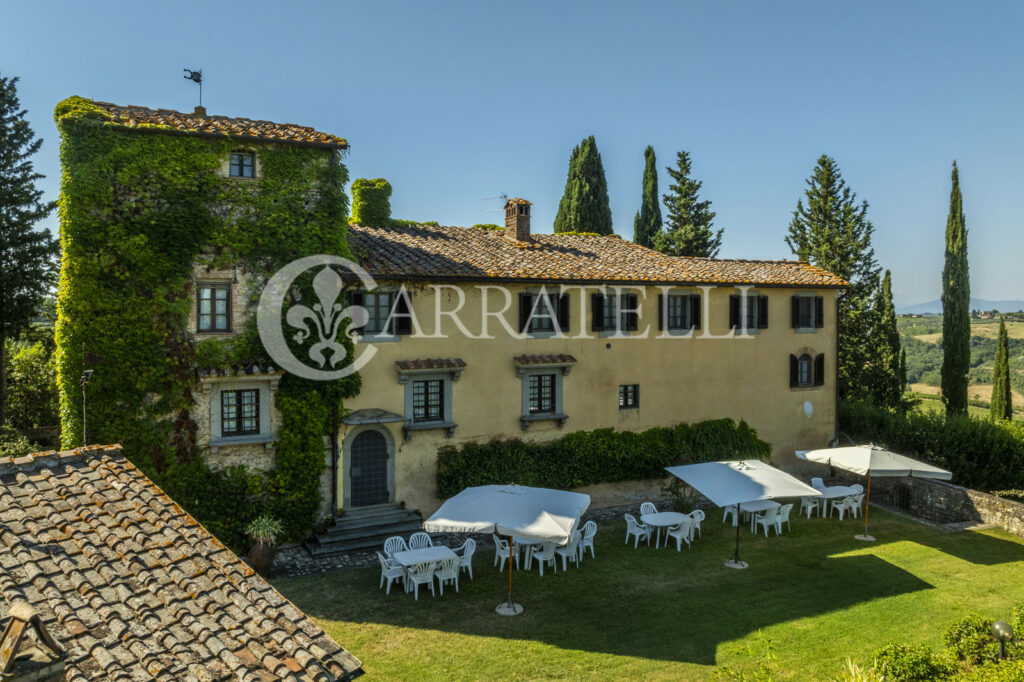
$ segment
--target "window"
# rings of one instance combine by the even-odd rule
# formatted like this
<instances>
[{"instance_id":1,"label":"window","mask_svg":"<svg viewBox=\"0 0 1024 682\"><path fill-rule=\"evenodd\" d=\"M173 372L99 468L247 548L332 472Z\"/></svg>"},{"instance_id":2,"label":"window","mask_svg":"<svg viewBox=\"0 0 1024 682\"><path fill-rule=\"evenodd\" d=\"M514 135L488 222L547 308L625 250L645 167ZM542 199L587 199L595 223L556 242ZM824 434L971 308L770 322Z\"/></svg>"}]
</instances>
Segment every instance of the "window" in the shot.
<instances>
[{"instance_id":1,"label":"window","mask_svg":"<svg viewBox=\"0 0 1024 682\"><path fill-rule=\"evenodd\" d=\"M639 321L638 298L637 294L627 293L616 295L592 294L592 331L599 331L620 332L625 331L637 331Z\"/></svg>"},{"instance_id":2,"label":"window","mask_svg":"<svg viewBox=\"0 0 1024 682\"><path fill-rule=\"evenodd\" d=\"M440 379L413 381L412 402L412 414L413 422L419 423L430 422L444 422L444 380Z\"/></svg>"},{"instance_id":3,"label":"window","mask_svg":"<svg viewBox=\"0 0 1024 682\"><path fill-rule=\"evenodd\" d=\"M385 325L390 314L393 302L393 298L391 293L366 293L364 300L364 307L366 308L368 315L367 323L363 329L363 333L368 334L379 334L385 332Z\"/></svg>"},{"instance_id":4,"label":"window","mask_svg":"<svg viewBox=\"0 0 1024 682\"><path fill-rule=\"evenodd\" d=\"M528 377L529 414L541 414L554 413L556 404L556 374L536 374Z\"/></svg>"},{"instance_id":5,"label":"window","mask_svg":"<svg viewBox=\"0 0 1024 682\"><path fill-rule=\"evenodd\" d=\"M790 388L803 388L824 385L825 375L825 354L819 354L813 357L810 353L803 353L799 356L790 354Z\"/></svg>"},{"instance_id":6,"label":"window","mask_svg":"<svg viewBox=\"0 0 1024 682\"><path fill-rule=\"evenodd\" d=\"M217 285L200 285L198 297L198 321L197 328L199 332L225 332L230 331L230 284L219 284Z\"/></svg>"},{"instance_id":7,"label":"window","mask_svg":"<svg viewBox=\"0 0 1024 682\"><path fill-rule=\"evenodd\" d=\"M792 327L801 330L812 330L818 328L823 328L824 312L823 297L819 296L798 295L792 297Z\"/></svg>"},{"instance_id":8,"label":"window","mask_svg":"<svg viewBox=\"0 0 1024 682\"><path fill-rule=\"evenodd\" d=\"M255 154L251 152L232 152L230 159L230 177L250 178L254 178L254 165Z\"/></svg>"},{"instance_id":9,"label":"window","mask_svg":"<svg viewBox=\"0 0 1024 682\"><path fill-rule=\"evenodd\" d=\"M764 329L768 327L768 300L767 296L762 295L746 294L746 313L742 329L746 331ZM740 321L743 316L744 297L740 295L730 295L730 329L741 329Z\"/></svg>"},{"instance_id":10,"label":"window","mask_svg":"<svg viewBox=\"0 0 1024 682\"><path fill-rule=\"evenodd\" d=\"M694 294L659 294L658 299L658 330L679 331L689 331L693 329L700 329L701 311L701 296Z\"/></svg>"},{"instance_id":11,"label":"window","mask_svg":"<svg viewBox=\"0 0 1024 682\"><path fill-rule=\"evenodd\" d=\"M376 292L354 291L349 294L350 305L364 307L368 316L365 326L355 329L356 333L369 336L398 336L412 334L410 303L408 294L400 291Z\"/></svg>"},{"instance_id":12,"label":"window","mask_svg":"<svg viewBox=\"0 0 1024 682\"><path fill-rule=\"evenodd\" d=\"M519 297L519 328L522 333L548 335L569 330L569 319L570 315L568 294L541 293L521 293Z\"/></svg>"},{"instance_id":13,"label":"window","mask_svg":"<svg viewBox=\"0 0 1024 682\"><path fill-rule=\"evenodd\" d=\"M619 410L639 408L639 401L638 397L639 391L639 387L636 383L632 385L619 385Z\"/></svg>"},{"instance_id":14,"label":"window","mask_svg":"<svg viewBox=\"0 0 1024 682\"><path fill-rule=\"evenodd\" d=\"M251 435L260 434L260 416L259 391L255 389L248 389L244 390L226 390L221 392L221 437Z\"/></svg>"}]
</instances>

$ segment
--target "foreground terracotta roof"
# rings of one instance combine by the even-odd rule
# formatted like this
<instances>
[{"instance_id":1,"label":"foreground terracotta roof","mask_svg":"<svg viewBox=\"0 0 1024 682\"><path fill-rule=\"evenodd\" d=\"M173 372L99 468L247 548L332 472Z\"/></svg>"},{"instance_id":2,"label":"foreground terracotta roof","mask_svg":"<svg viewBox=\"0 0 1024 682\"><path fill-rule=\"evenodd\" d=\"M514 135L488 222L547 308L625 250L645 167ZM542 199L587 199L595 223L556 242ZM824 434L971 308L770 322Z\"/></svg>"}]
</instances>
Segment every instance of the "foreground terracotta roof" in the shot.
<instances>
[{"instance_id":1,"label":"foreground terracotta roof","mask_svg":"<svg viewBox=\"0 0 1024 682\"><path fill-rule=\"evenodd\" d=\"M130 105L125 106L104 102L95 101L92 103L109 116L112 123L132 128L151 126L164 126L177 131L200 134L229 136L237 138L296 143L342 149L348 149L347 140L304 126L238 117L230 117L205 114L205 108L189 114L168 109L151 109L146 107Z\"/></svg>"},{"instance_id":2,"label":"foreground terracotta roof","mask_svg":"<svg viewBox=\"0 0 1024 682\"><path fill-rule=\"evenodd\" d=\"M122 455L119 446L94 447L0 461L0 622L6 619L13 603L27 602L39 613L47 630L66 651L67 680L240 680L343 680L361 674L360 662L329 638L323 631L179 507Z\"/></svg>"},{"instance_id":3,"label":"foreground terracotta roof","mask_svg":"<svg viewBox=\"0 0 1024 682\"><path fill-rule=\"evenodd\" d=\"M826 271L803 262L689 258L668 256L617 237L534 234L531 242L518 242L508 239L502 231L454 227L417 226L380 228L352 226L349 233L349 241L364 267L377 279L464 280L476 281L507 280L567 282L674 284L744 284L795 287L835 288L847 285L844 280Z\"/></svg>"}]
</instances>

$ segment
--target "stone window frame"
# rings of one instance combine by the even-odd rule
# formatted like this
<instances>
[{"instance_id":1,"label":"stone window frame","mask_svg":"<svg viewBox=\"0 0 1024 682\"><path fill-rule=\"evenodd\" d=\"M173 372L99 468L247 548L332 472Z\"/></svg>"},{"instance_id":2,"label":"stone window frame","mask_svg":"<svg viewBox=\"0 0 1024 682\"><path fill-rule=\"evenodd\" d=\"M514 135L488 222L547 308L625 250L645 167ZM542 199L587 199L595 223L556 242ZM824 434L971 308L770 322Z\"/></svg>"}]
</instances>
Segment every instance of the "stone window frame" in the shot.
<instances>
[{"instance_id":1,"label":"stone window frame","mask_svg":"<svg viewBox=\"0 0 1024 682\"><path fill-rule=\"evenodd\" d=\"M816 334L819 328L817 325L816 310L816 298L824 298L821 293L814 291L801 291L792 295L794 298L810 300L810 312L809 316L810 326L801 326L793 327L796 334Z\"/></svg>"},{"instance_id":2,"label":"stone window frame","mask_svg":"<svg viewBox=\"0 0 1024 682\"><path fill-rule=\"evenodd\" d=\"M259 179L258 156L253 148L240 148L230 151L227 160L227 177L236 180L243 180L250 181ZM236 175L232 173L235 165L234 160L235 155L243 155L251 157L252 161L252 176ZM246 167L243 162L238 168L243 169Z\"/></svg>"},{"instance_id":3,"label":"stone window frame","mask_svg":"<svg viewBox=\"0 0 1024 682\"><path fill-rule=\"evenodd\" d=\"M564 377L569 374L574 364L570 362L562 363L528 364L516 364L516 376L521 379L521 403L520 426L523 431L527 430L532 423L542 421L556 421L559 428L563 428L569 417L564 411ZM529 407L529 376L553 374L555 378L555 406L553 412L545 413L531 413Z\"/></svg>"},{"instance_id":4,"label":"stone window frame","mask_svg":"<svg viewBox=\"0 0 1024 682\"><path fill-rule=\"evenodd\" d=\"M233 280L219 279L197 279L195 286L196 333L205 335L222 334L233 334L233 320L235 287ZM216 328L204 329L200 327L201 322L200 309L203 289L218 289L227 290L227 327L223 329ZM211 315L216 316L211 307ZM211 304L215 299L211 298Z\"/></svg>"},{"instance_id":5,"label":"stone window frame","mask_svg":"<svg viewBox=\"0 0 1024 682\"><path fill-rule=\"evenodd\" d=\"M245 375L246 376L216 377L202 379L202 391L207 397L209 416L209 446L212 454L216 454L219 448L236 445L263 444L266 449L271 448L276 438L272 417L273 401L281 376L275 375L265 377ZM221 430L221 391L258 390L260 433L238 436L223 436Z\"/></svg>"},{"instance_id":6,"label":"stone window frame","mask_svg":"<svg viewBox=\"0 0 1024 682\"><path fill-rule=\"evenodd\" d=\"M457 426L453 419L453 384L461 378L463 368L440 369L432 368L423 370L413 369L398 369L399 383L405 386L404 397L404 441L410 441L414 432L429 430L444 429L447 437L451 437L454 433ZM417 422L413 421L413 401L414 383L418 381L429 381L432 380L443 380L443 417L441 421Z\"/></svg>"}]
</instances>

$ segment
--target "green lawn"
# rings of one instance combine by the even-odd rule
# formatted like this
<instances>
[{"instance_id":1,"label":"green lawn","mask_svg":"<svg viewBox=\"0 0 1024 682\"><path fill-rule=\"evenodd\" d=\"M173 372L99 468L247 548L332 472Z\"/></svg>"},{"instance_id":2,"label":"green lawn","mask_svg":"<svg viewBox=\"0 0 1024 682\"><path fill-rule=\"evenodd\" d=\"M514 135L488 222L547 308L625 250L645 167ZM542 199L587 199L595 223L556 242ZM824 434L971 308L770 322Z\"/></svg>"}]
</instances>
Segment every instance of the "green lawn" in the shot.
<instances>
[{"instance_id":1,"label":"green lawn","mask_svg":"<svg viewBox=\"0 0 1024 682\"><path fill-rule=\"evenodd\" d=\"M741 572L722 566L733 550L732 528L721 525L718 512L707 515L705 537L688 550L623 547L624 523L602 526L597 537L597 558L555 575L514 573L515 596L527 611L514 619L497 616L493 610L504 594L506 576L492 568L492 552L479 552L475 559L476 580L463 579L460 592L433 598L421 591L418 603L396 586L389 597L378 589L379 569L344 570L327 575L274 581L277 587L362 661L366 672L384 680L461 679L710 679L719 665L752 673L763 649L759 629L775 649L778 679L828 679L839 672L847 655L862 662L877 648L893 640L939 646L944 629L957 617L972 611L1004 619L1024 596L1024 542L998 531L946 533L873 509L871 531L880 541L867 545L852 539L860 521L794 519L791 533L767 539L741 530L741 554L751 567Z\"/></svg>"}]
</instances>

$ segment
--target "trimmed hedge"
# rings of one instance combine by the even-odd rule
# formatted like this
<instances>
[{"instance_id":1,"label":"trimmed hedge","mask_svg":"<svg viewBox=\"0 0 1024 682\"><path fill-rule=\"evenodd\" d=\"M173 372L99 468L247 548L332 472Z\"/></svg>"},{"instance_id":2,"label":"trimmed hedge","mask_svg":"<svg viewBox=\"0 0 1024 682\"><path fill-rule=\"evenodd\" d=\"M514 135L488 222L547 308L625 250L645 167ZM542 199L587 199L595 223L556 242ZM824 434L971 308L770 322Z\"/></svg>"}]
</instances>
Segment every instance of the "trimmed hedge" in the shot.
<instances>
[{"instance_id":1,"label":"trimmed hedge","mask_svg":"<svg viewBox=\"0 0 1024 682\"><path fill-rule=\"evenodd\" d=\"M942 413L912 413L900 414L866 403L842 401L839 407L840 430L860 442L872 441L894 451L924 460L952 471L954 484L985 491L1024 488L1024 427L1018 422L995 422L988 419L968 416L947 416Z\"/></svg>"},{"instance_id":2,"label":"trimmed hedge","mask_svg":"<svg viewBox=\"0 0 1024 682\"><path fill-rule=\"evenodd\" d=\"M445 500L470 486L517 483L523 485L562 489L569 489L596 483L657 478L665 477L664 466L734 458L767 458L770 454L770 445L758 438L755 430L742 421L737 423L730 419L703 421L693 425L682 423L672 427L653 428L642 432L618 431L607 429L574 432L554 440L539 442L517 439L497 439L484 443L471 442L460 446L443 446L438 453L438 496Z\"/></svg>"}]
</instances>

